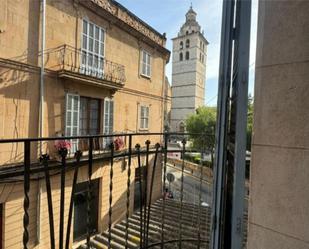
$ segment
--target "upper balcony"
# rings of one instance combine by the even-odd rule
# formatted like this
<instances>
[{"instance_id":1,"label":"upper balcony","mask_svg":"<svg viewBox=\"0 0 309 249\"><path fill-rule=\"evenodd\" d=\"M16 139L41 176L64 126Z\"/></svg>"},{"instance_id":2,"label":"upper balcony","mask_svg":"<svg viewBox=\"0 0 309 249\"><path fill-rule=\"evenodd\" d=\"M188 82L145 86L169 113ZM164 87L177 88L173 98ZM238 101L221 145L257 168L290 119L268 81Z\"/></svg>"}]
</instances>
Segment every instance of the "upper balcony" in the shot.
<instances>
[{"instance_id":1,"label":"upper balcony","mask_svg":"<svg viewBox=\"0 0 309 249\"><path fill-rule=\"evenodd\" d=\"M100 56L99 54L93 54L73 47L68 45L62 45L62 46L52 49L45 51L45 67L53 71L57 71L59 77L62 78L72 79L80 82L85 84L89 84L97 86L102 87L108 88L112 90L118 90L124 86L125 78L125 67L122 65L105 59L104 56Z\"/></svg>"}]
</instances>

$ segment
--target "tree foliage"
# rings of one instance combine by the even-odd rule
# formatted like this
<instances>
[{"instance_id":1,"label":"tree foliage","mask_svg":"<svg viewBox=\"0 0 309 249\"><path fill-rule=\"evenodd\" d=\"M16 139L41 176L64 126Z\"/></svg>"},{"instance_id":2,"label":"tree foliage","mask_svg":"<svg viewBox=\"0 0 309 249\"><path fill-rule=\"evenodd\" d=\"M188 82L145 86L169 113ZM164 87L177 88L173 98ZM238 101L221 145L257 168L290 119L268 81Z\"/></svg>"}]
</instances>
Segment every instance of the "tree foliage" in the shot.
<instances>
[{"instance_id":1,"label":"tree foliage","mask_svg":"<svg viewBox=\"0 0 309 249\"><path fill-rule=\"evenodd\" d=\"M248 104L247 121L247 150L251 151L252 132L253 128L253 98L250 94L248 97Z\"/></svg>"},{"instance_id":2,"label":"tree foliage","mask_svg":"<svg viewBox=\"0 0 309 249\"><path fill-rule=\"evenodd\" d=\"M212 159L212 165L213 163L213 156L215 148L215 141L216 119L216 107L205 107L205 106L197 109L195 114L190 115L186 120L186 129L188 133L194 133L205 134L204 136L196 135L190 135L190 139L192 140L194 149L201 150L199 149L207 150L211 153ZM247 150L251 151L251 144L253 125L253 98L250 94L248 97L247 134Z\"/></svg>"},{"instance_id":3,"label":"tree foliage","mask_svg":"<svg viewBox=\"0 0 309 249\"><path fill-rule=\"evenodd\" d=\"M200 149L207 150L211 152L212 160L213 162L213 157L215 142L215 137L216 115L216 107L206 107L204 106L197 109L195 114L190 115L186 120L186 130L190 133L199 133L206 134L202 136L200 135L191 135L190 137L192 140L194 148L200 150Z\"/></svg>"}]
</instances>

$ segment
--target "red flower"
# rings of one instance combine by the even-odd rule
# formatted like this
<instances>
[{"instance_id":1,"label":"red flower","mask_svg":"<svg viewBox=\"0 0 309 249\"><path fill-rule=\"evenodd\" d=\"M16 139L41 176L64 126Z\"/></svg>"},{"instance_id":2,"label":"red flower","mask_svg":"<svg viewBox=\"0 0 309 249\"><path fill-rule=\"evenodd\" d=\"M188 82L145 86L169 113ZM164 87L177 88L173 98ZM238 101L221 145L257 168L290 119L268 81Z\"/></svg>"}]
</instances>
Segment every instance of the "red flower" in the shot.
<instances>
[{"instance_id":1,"label":"red flower","mask_svg":"<svg viewBox=\"0 0 309 249\"><path fill-rule=\"evenodd\" d=\"M117 137L114 141L114 146L116 151L122 149L124 146L124 142L122 138L121 137Z\"/></svg>"},{"instance_id":2,"label":"red flower","mask_svg":"<svg viewBox=\"0 0 309 249\"><path fill-rule=\"evenodd\" d=\"M69 141L61 140L57 140L55 143L55 147L58 151L64 149L68 150L71 149L71 143Z\"/></svg>"}]
</instances>

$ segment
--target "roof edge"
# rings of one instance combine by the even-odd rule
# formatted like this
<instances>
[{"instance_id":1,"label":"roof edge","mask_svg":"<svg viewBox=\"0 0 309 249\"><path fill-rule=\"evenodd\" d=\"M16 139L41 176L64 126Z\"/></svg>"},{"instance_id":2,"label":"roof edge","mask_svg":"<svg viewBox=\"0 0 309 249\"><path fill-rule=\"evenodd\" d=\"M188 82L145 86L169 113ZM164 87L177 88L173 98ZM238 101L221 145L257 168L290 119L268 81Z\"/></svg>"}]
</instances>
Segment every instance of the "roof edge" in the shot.
<instances>
[{"instance_id":1,"label":"roof edge","mask_svg":"<svg viewBox=\"0 0 309 249\"><path fill-rule=\"evenodd\" d=\"M128 13L131 17L135 18L137 21L141 23L156 34L161 38L165 40L167 39L165 35L164 34L164 33L162 34L154 28L141 19L128 9L121 4L115 0L108 0L110 1L115 5L120 8L124 11Z\"/></svg>"}]
</instances>

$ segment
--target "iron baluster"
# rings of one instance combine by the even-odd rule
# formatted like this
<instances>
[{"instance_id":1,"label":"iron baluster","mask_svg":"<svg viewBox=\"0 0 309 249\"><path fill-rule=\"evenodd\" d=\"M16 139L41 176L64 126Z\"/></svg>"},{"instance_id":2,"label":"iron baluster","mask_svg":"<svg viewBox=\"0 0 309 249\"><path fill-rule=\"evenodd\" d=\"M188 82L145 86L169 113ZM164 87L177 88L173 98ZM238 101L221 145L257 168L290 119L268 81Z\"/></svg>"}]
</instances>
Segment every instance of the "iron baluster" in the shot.
<instances>
[{"instance_id":1,"label":"iron baluster","mask_svg":"<svg viewBox=\"0 0 309 249\"><path fill-rule=\"evenodd\" d=\"M162 218L161 216L162 221L161 234L161 249L165 248L164 247L164 232L165 214L165 196L166 180L166 170L167 160L168 142L168 134L166 133L164 133L164 157L163 174L163 189L162 194L163 192L162 203Z\"/></svg>"},{"instance_id":2,"label":"iron baluster","mask_svg":"<svg viewBox=\"0 0 309 249\"><path fill-rule=\"evenodd\" d=\"M111 235L112 217L112 200L113 182L113 168L114 150L114 144L112 141L110 146L111 152L111 159L110 164L111 162L110 175L110 184L109 189L110 193L109 200L109 215L108 232L108 248L111 248L111 241L112 235Z\"/></svg>"},{"instance_id":3,"label":"iron baluster","mask_svg":"<svg viewBox=\"0 0 309 249\"><path fill-rule=\"evenodd\" d=\"M149 195L148 208L147 220L146 233L146 249L148 246L148 241L149 229L150 217L151 205L152 199L152 195L154 180L155 172L157 163L158 151L160 147L160 145L158 142L155 146L156 152L155 150L155 155L153 168L152 173L150 187Z\"/></svg>"},{"instance_id":4,"label":"iron baluster","mask_svg":"<svg viewBox=\"0 0 309 249\"><path fill-rule=\"evenodd\" d=\"M136 148L138 159L139 178L139 184L140 182L139 186L140 196L140 248L143 248L143 225L142 221L143 217L143 202L142 185L142 171L141 166L140 149L140 144L136 144L135 148Z\"/></svg>"},{"instance_id":5,"label":"iron baluster","mask_svg":"<svg viewBox=\"0 0 309 249\"><path fill-rule=\"evenodd\" d=\"M203 165L202 160L203 152L201 152L201 156L200 169L200 180L199 189L199 193L198 202L199 200L198 207L198 218L199 216L198 223L198 249L200 249L201 243L201 213L201 209L202 195L201 197L202 192L202 188L203 174Z\"/></svg>"},{"instance_id":6,"label":"iron baluster","mask_svg":"<svg viewBox=\"0 0 309 249\"><path fill-rule=\"evenodd\" d=\"M131 165L132 147L132 135L129 135L129 139L128 158L128 166L127 177L128 175L127 184L127 195L126 212L126 223L125 240L125 249L129 248L128 247L128 234L129 222L129 218L130 210L129 212L130 204L130 189L131 181L130 183L131 171Z\"/></svg>"},{"instance_id":7,"label":"iron baluster","mask_svg":"<svg viewBox=\"0 0 309 249\"><path fill-rule=\"evenodd\" d=\"M147 245L146 244L146 230L146 216L147 200L148 182L148 177L149 159L149 151L150 141L148 140L145 142L146 146L146 161L145 176L144 193L144 224L143 233L144 231L143 246Z\"/></svg>"},{"instance_id":8,"label":"iron baluster","mask_svg":"<svg viewBox=\"0 0 309 249\"><path fill-rule=\"evenodd\" d=\"M67 51L66 50L66 45L63 46L62 61L62 70L66 69L65 68L65 56Z\"/></svg>"},{"instance_id":9,"label":"iron baluster","mask_svg":"<svg viewBox=\"0 0 309 249\"><path fill-rule=\"evenodd\" d=\"M69 249L70 235L70 231L71 227L73 210L73 206L74 194L78 176L78 172L80 164L80 160L82 155L82 152L78 150L75 154L76 162L73 179L71 196L70 201L69 211L68 218L67 232L66 237L66 241L65 248L68 249Z\"/></svg>"},{"instance_id":10,"label":"iron baluster","mask_svg":"<svg viewBox=\"0 0 309 249\"><path fill-rule=\"evenodd\" d=\"M25 141L24 144L24 199L23 206L24 210L23 223L23 229L24 227L23 235L23 248L26 249L28 248L27 243L28 245L29 237L28 227L29 225L29 216L28 211L30 202L29 198L30 182L30 141Z\"/></svg>"},{"instance_id":11,"label":"iron baluster","mask_svg":"<svg viewBox=\"0 0 309 249\"><path fill-rule=\"evenodd\" d=\"M42 155L40 159L42 161L44 169L45 179L46 188L47 196L48 208L49 218L50 236L50 243L51 249L55 249L55 245L54 226L54 217L53 213L52 196L51 189L50 176L48 166L49 155L45 154L46 155Z\"/></svg>"},{"instance_id":12,"label":"iron baluster","mask_svg":"<svg viewBox=\"0 0 309 249\"><path fill-rule=\"evenodd\" d=\"M61 183L60 189L61 187L60 200L60 212L59 231L59 249L62 249L63 247L63 238L64 220L64 216L65 198L65 175L66 161L66 157L68 152L67 149L63 148L58 151L61 157L61 177L60 179Z\"/></svg>"},{"instance_id":13,"label":"iron baluster","mask_svg":"<svg viewBox=\"0 0 309 249\"><path fill-rule=\"evenodd\" d=\"M184 138L182 141L182 147L183 145L182 152L182 162L181 177L181 181L180 198L180 202L179 219L179 228L178 232L179 244L179 248L181 249L182 247L182 220L183 202L183 193L184 177L185 159L185 149L186 141Z\"/></svg>"},{"instance_id":14,"label":"iron baluster","mask_svg":"<svg viewBox=\"0 0 309 249\"><path fill-rule=\"evenodd\" d=\"M90 137L89 140L88 162L88 182L87 201L87 248L90 249L90 244L91 226L91 215L90 217L91 211L91 188L92 190L91 181L92 172L93 160L93 137Z\"/></svg>"}]
</instances>

